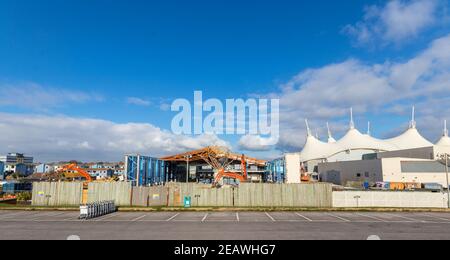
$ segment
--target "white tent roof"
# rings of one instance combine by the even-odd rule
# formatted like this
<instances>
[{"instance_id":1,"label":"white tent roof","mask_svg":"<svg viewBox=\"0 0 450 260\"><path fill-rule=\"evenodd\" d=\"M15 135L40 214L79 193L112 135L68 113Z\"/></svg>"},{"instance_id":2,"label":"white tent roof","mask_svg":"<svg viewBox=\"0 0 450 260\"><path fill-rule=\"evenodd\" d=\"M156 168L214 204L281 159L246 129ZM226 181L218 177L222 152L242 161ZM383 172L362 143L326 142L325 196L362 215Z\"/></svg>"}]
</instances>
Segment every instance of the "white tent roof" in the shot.
<instances>
[{"instance_id":1,"label":"white tent roof","mask_svg":"<svg viewBox=\"0 0 450 260\"><path fill-rule=\"evenodd\" d=\"M443 136L438 142L436 145L437 146L446 146L450 147L450 137L446 136Z\"/></svg>"},{"instance_id":2,"label":"white tent roof","mask_svg":"<svg viewBox=\"0 0 450 260\"><path fill-rule=\"evenodd\" d=\"M447 121L445 121L444 132L443 136L441 138L436 144L436 146L446 146L450 147L450 138L448 134L447 123Z\"/></svg>"},{"instance_id":3,"label":"white tent roof","mask_svg":"<svg viewBox=\"0 0 450 260\"><path fill-rule=\"evenodd\" d=\"M374 152L379 151L393 151L410 149L433 146L433 144L427 140L420 134L416 128L416 124L414 120L414 108L413 111L413 119L411 122L409 129L399 136L397 137L386 140L381 140L370 136L370 123L368 129L368 134L363 134L354 127L353 114L353 110L351 113L350 129L340 140L336 141L332 136L328 124L328 143L323 142L312 136L309 126L307 121L308 136L304 147L300 154L300 159L304 162L314 160L326 159L339 153L351 150L373 150ZM448 136L447 128L445 128L445 133L442 139L437 144L437 146L450 146L450 139Z\"/></svg>"},{"instance_id":4,"label":"white tent roof","mask_svg":"<svg viewBox=\"0 0 450 260\"><path fill-rule=\"evenodd\" d=\"M305 146L300 154L300 160L304 162L314 160L325 159L333 155L334 154L339 152L339 148L334 144L325 143L319 140L313 136L312 135L308 135Z\"/></svg>"},{"instance_id":5,"label":"white tent roof","mask_svg":"<svg viewBox=\"0 0 450 260\"><path fill-rule=\"evenodd\" d=\"M418 131L415 127L411 127L405 132L399 136L391 139L386 140L386 142L390 143L398 147L398 150L414 149L415 148L428 147L433 146L433 144L424 138Z\"/></svg>"},{"instance_id":6,"label":"white tent roof","mask_svg":"<svg viewBox=\"0 0 450 260\"><path fill-rule=\"evenodd\" d=\"M376 139L367 135L364 135L354 128L351 128L344 137L337 142L337 145L343 149L348 150L371 150L390 151L397 148L392 145L381 140Z\"/></svg>"}]
</instances>

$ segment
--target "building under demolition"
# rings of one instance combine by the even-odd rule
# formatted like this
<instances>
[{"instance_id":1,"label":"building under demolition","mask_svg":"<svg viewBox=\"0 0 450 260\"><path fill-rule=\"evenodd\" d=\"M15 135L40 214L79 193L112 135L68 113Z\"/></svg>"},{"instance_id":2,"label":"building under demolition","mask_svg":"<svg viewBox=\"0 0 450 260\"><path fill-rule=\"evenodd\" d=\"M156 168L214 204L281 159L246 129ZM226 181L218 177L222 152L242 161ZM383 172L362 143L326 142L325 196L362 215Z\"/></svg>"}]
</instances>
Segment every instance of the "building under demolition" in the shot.
<instances>
[{"instance_id":1,"label":"building under demolition","mask_svg":"<svg viewBox=\"0 0 450 260\"><path fill-rule=\"evenodd\" d=\"M236 176L242 176L243 180L247 182L263 182L265 179L266 165L266 161L247 157L234 153L223 147L205 147L207 148L187 152L162 158L157 158L139 155L129 155L125 156L125 181L131 181L134 185L141 186L157 185L169 182L190 182L212 184L219 174L223 174L224 181L231 184L236 182ZM243 165L243 158L246 159Z\"/></svg>"},{"instance_id":2,"label":"building under demolition","mask_svg":"<svg viewBox=\"0 0 450 260\"><path fill-rule=\"evenodd\" d=\"M247 157L243 155L234 153L223 147L206 147L208 148L201 149L162 158L168 165L167 169L171 181L184 182L193 182L210 184L214 182L215 177L222 171L228 173L224 180L234 182L236 178L231 177L234 174L242 174L245 172L247 182L263 182L265 177L266 169L266 161L254 158ZM245 162L243 164L243 158Z\"/></svg>"}]
</instances>

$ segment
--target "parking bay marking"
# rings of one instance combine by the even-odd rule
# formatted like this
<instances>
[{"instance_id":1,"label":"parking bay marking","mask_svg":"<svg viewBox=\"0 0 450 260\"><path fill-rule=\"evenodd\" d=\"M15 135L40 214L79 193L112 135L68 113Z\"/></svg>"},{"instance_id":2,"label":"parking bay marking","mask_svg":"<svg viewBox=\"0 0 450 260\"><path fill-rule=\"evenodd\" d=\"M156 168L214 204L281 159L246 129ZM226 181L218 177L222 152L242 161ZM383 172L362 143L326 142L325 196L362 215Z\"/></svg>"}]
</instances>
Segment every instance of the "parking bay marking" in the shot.
<instances>
[{"instance_id":1,"label":"parking bay marking","mask_svg":"<svg viewBox=\"0 0 450 260\"><path fill-rule=\"evenodd\" d=\"M375 217L368 215L360 213L354 213L357 215L368 218L376 220L380 222L389 222L380 218Z\"/></svg>"},{"instance_id":2,"label":"parking bay marking","mask_svg":"<svg viewBox=\"0 0 450 260\"><path fill-rule=\"evenodd\" d=\"M436 219L448 222L450 222L450 219L442 218L435 216L424 213L420 214L420 215L433 218Z\"/></svg>"},{"instance_id":3,"label":"parking bay marking","mask_svg":"<svg viewBox=\"0 0 450 260\"><path fill-rule=\"evenodd\" d=\"M269 213L265 212L266 215L268 215L266 216L270 218L272 222L276 222L276 221Z\"/></svg>"},{"instance_id":4,"label":"parking bay marking","mask_svg":"<svg viewBox=\"0 0 450 260\"><path fill-rule=\"evenodd\" d=\"M10 212L4 215L0 215L0 220L5 220L11 217L24 216L29 216L31 215L25 214L24 214L24 212L20 211L21 212ZM32 212L31 216L33 215L38 213L33 213ZM28 212L25 212L26 213Z\"/></svg>"},{"instance_id":5,"label":"parking bay marking","mask_svg":"<svg viewBox=\"0 0 450 260\"><path fill-rule=\"evenodd\" d=\"M300 217L305 219L306 220L310 222L313 222L313 220L299 213L295 213L296 215Z\"/></svg>"},{"instance_id":6,"label":"parking bay marking","mask_svg":"<svg viewBox=\"0 0 450 260\"><path fill-rule=\"evenodd\" d=\"M174 219L179 215L181 214L179 213L178 213L166 220L168 222Z\"/></svg>"},{"instance_id":7,"label":"parking bay marking","mask_svg":"<svg viewBox=\"0 0 450 260\"><path fill-rule=\"evenodd\" d=\"M65 214L67 212L62 212L55 214L53 213L55 212L51 212L49 213L40 215L32 219L32 221L37 221L41 219L42 217L46 218L47 217L55 217L60 216Z\"/></svg>"},{"instance_id":8,"label":"parking bay marking","mask_svg":"<svg viewBox=\"0 0 450 260\"><path fill-rule=\"evenodd\" d=\"M422 221L415 219L399 215L389 213L385 213L385 214L393 217L397 217L400 218L414 222L425 222L427 221Z\"/></svg>"},{"instance_id":9,"label":"parking bay marking","mask_svg":"<svg viewBox=\"0 0 450 260\"><path fill-rule=\"evenodd\" d=\"M345 222L351 222L351 221L342 217L335 215L336 214L327 213L327 215L328 215L335 218L339 219Z\"/></svg>"},{"instance_id":10,"label":"parking bay marking","mask_svg":"<svg viewBox=\"0 0 450 260\"><path fill-rule=\"evenodd\" d=\"M119 215L118 213L112 213L114 214L107 215L98 219L94 219L94 221L104 221L112 218Z\"/></svg>"},{"instance_id":11,"label":"parking bay marking","mask_svg":"<svg viewBox=\"0 0 450 260\"><path fill-rule=\"evenodd\" d=\"M132 221L132 222L136 222L146 217L148 214L145 214L139 217L134 218Z\"/></svg>"}]
</instances>

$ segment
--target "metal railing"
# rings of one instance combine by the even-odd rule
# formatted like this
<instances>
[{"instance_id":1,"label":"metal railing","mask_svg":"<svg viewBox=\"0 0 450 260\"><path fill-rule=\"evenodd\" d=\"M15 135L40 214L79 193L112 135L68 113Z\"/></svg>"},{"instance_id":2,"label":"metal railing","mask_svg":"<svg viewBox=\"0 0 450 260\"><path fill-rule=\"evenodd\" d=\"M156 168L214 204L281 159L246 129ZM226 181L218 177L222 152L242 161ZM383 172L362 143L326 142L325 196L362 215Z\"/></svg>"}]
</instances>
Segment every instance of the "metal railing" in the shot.
<instances>
[{"instance_id":1,"label":"metal railing","mask_svg":"<svg viewBox=\"0 0 450 260\"><path fill-rule=\"evenodd\" d=\"M103 201L101 202L91 203L84 205L80 205L80 215L79 219L91 219L103 216L115 212L116 210L115 202L113 201Z\"/></svg>"}]
</instances>

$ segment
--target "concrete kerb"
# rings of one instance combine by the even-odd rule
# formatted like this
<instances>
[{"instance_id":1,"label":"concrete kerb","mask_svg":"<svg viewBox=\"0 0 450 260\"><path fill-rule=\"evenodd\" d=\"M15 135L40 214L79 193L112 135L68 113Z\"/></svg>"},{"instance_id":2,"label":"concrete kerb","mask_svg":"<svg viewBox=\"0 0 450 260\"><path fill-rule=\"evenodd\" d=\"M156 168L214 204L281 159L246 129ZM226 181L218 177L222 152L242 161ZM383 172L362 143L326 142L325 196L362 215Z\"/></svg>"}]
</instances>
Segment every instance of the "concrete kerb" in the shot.
<instances>
[{"instance_id":1,"label":"concrete kerb","mask_svg":"<svg viewBox=\"0 0 450 260\"><path fill-rule=\"evenodd\" d=\"M283 207L271 208L228 208L210 207L192 208L184 209L186 208L170 207L146 208L119 207L118 212L429 212L446 213L450 212L450 209L443 209L429 208L431 209L419 208L415 209L413 208L409 208L405 209L401 208L287 208Z\"/></svg>"},{"instance_id":2,"label":"concrete kerb","mask_svg":"<svg viewBox=\"0 0 450 260\"><path fill-rule=\"evenodd\" d=\"M118 212L395 212L426 212L449 213L450 209L422 208L288 208L284 207L266 208L236 208L214 207L183 208L177 207L118 207ZM25 211L63 211L61 212L79 211L79 208L75 207L4 207L0 206L0 210Z\"/></svg>"}]
</instances>

